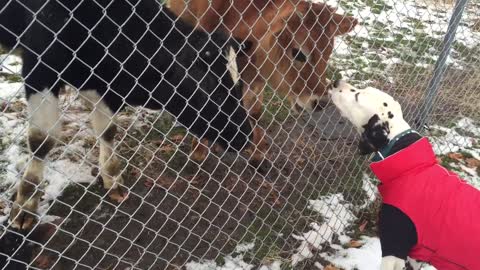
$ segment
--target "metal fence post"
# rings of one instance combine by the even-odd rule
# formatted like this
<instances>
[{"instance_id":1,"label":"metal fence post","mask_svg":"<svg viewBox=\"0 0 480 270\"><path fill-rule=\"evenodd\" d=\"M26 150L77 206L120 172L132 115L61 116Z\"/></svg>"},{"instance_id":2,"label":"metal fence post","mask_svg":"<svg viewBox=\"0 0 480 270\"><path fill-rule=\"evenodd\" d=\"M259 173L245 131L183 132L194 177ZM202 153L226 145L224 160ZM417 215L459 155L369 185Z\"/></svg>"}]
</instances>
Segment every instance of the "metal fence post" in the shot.
<instances>
[{"instance_id":1,"label":"metal fence post","mask_svg":"<svg viewBox=\"0 0 480 270\"><path fill-rule=\"evenodd\" d=\"M427 94L421 107L420 116L417 120L418 128L423 128L428 121L429 114L432 110L434 103L439 87L441 80L442 79L446 69L446 61L450 53L453 42L454 41L458 26L461 20L463 13L468 2L468 0L457 0L452 15L450 19L448 27L447 32L444 38L441 51L434 68L433 76L430 82L427 90Z\"/></svg>"}]
</instances>

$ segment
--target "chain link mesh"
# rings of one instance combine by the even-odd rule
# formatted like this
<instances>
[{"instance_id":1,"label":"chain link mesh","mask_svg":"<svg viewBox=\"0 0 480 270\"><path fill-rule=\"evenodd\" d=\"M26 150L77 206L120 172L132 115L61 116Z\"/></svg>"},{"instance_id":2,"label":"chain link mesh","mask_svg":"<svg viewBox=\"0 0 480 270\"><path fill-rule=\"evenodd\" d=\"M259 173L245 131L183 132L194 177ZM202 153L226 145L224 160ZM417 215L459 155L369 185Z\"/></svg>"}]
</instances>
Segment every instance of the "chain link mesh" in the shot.
<instances>
[{"instance_id":1,"label":"chain link mesh","mask_svg":"<svg viewBox=\"0 0 480 270\"><path fill-rule=\"evenodd\" d=\"M29 122L35 117L48 119L52 115L29 111L24 90L28 74L22 77L22 55L5 46L0 48L0 251L0 269L197 269L322 269L328 265L344 269L373 269L368 257L354 258L347 252L348 247L363 249L376 240L376 213L379 203L376 196L375 180L366 169L366 160L356 154L356 133L347 121L342 118L325 95L326 81L342 78L359 87L371 86L384 90L401 102L406 121L417 122L455 3L447 0L328 1L333 10L319 2L284 0L223 1L191 0L173 0L159 5L171 8L178 17L206 33L221 32L232 38L249 41L236 56L244 87L242 102L254 127L251 146L242 151L226 151L212 141L200 140L166 110L153 110L128 104L113 116L98 97L90 96L80 87L65 86L58 101L60 117L53 124L61 130L45 161L42 180L34 187L41 200L32 214L38 222L26 230L13 229L9 216L24 172L36 160L28 151ZM458 173L473 185L480 187L480 76L478 70L480 58L480 4L472 0L466 6L452 46L425 131L433 143L441 164ZM108 151L102 165L118 159L123 183L118 183L128 197L123 201L104 188L100 151ZM94 131L92 121L97 116L115 125L114 144L102 146L107 130ZM72 9L69 19L56 29L48 29L56 41L63 42L57 35L71 21L78 21L90 33L101 22L85 25L75 17ZM140 1L121 1L127 4L125 21L136 16L146 25L153 23L136 14ZM16 35L19 47L27 30L17 33L0 24L0 28ZM121 31L123 25L105 11L101 18L109 20ZM16 0L0 0L0 20L9 4ZM37 89L47 103L53 103L48 90ZM139 43L127 37L125 41L134 53ZM180 50L171 53L174 59L170 67L180 63ZM35 15L29 25L41 15L41 10L29 10ZM204 44L192 61L203 61L201 56ZM42 4L55 1L62 7L65 0L42 0ZM231 76L226 64L221 76ZM56 71L59 80L68 67ZM146 70L142 70L137 74L128 74L139 79ZM109 55L109 44L105 44L104 58ZM87 0L104 7L105 1ZM379 263L380 252L377 244L374 248ZM45 51L34 54L40 59L45 56ZM134 85L127 95L135 95ZM123 66L126 60L114 59ZM85 64L92 70L98 65ZM153 59L139 52L144 59ZM204 89L209 94L216 89Z\"/></svg>"}]
</instances>

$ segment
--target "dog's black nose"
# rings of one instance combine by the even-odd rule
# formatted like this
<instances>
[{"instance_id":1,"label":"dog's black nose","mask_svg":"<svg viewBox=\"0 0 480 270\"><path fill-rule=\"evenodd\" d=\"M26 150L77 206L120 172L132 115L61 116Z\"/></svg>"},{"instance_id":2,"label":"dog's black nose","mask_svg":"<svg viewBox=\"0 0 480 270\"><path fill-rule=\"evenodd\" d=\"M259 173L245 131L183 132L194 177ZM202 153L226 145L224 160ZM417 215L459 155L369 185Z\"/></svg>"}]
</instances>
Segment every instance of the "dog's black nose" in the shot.
<instances>
[{"instance_id":1,"label":"dog's black nose","mask_svg":"<svg viewBox=\"0 0 480 270\"><path fill-rule=\"evenodd\" d=\"M341 80L335 80L333 83L333 87L335 88L339 87Z\"/></svg>"}]
</instances>

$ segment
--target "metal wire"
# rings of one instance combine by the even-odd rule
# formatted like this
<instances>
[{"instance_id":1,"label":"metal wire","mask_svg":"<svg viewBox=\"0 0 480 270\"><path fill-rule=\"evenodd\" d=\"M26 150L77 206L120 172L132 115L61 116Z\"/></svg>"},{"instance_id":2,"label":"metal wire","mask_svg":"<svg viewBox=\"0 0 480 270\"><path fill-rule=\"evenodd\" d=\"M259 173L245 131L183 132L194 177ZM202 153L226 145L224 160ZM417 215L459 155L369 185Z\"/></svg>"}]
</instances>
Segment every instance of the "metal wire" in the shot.
<instances>
[{"instance_id":1,"label":"metal wire","mask_svg":"<svg viewBox=\"0 0 480 270\"><path fill-rule=\"evenodd\" d=\"M116 92L125 104L124 109L111 115L101 112L117 130L110 154L100 165L100 150L108 129L94 132L92 120L108 96L104 93L97 99L87 95L82 86L76 88L67 84L59 100L59 117L48 131L58 127L60 131L45 161L43 177L38 184L29 181L42 196L36 211L30 213L37 220L31 228L20 230L13 228L9 215L24 173L35 160L28 147L29 123L41 109L30 111L24 91L29 74L21 77L22 55L5 46L0 50L0 269L193 269L312 269L319 264L331 264L332 246L344 244L345 235L353 239L359 235L375 236L375 214L378 206L373 178L368 172L365 158L357 155L355 131L328 101L325 91L326 80L342 78L359 87L370 86L384 90L400 100L406 121L428 123L425 135L430 137L442 164L480 187L480 113L480 78L478 70L480 59L480 22L477 17L480 5L474 1L454 3L437 0L327 1L335 10L318 3L297 0L231 1L220 8L217 1L190 0L182 9L177 9L184 0L172 0L165 4L177 14L176 23L186 21L205 33L221 32L233 39L251 42L236 58L244 85L242 105L249 114L249 122L257 128L250 139L258 143L242 151L226 151L211 141L200 140L196 150L190 147L198 138L166 110L157 111L129 104L126 97L135 95L134 89L152 91L139 82L147 69L136 74L123 70L137 81L127 95ZM37 22L75 58L61 69L45 64L45 68L58 74L55 84L64 82L61 76L74 61L82 62L91 72L87 77L96 77L108 86L111 82L93 73L107 56L123 67L127 62L112 56L110 44L103 44L93 33L104 19L120 30L114 39L122 37L142 59L150 63L155 59L137 50L141 44L122 33L127 24L109 17L105 1L87 0L105 9L99 21L88 25L77 18L78 6L72 9L64 5L64 1L46 0L36 11L22 0L0 0L0 20L11 3L18 1L29 13L26 29ZM73 49L58 36L72 22L79 24L89 37L103 46L105 53L96 64L87 63L78 57L80 49ZM119 171L125 182L119 183L128 198L117 203L102 183L106 164L117 159L121 165ZM52 2L69 11L70 17L57 29L52 29L47 22L38 20L44 6ZM153 21L159 14L148 20L139 16L142 1L125 1L124 22L134 17L149 27L140 37L150 34ZM28 31L17 33L0 23L0 29L18 37L16 47L43 59L54 42L43 51L28 47L22 39ZM166 40L161 40L157 53L163 49L173 57L169 72L177 65L186 70L195 68L181 65L181 49L176 53L163 46ZM209 44L203 44L191 63L203 61L210 68L226 59L206 60L200 55ZM52 89L36 89L48 104ZM451 42L451 49L442 51L444 38ZM207 2L205 10L187 5ZM231 76L225 63L223 73L218 76ZM448 27L450 21L458 22L458 27ZM189 102L195 99L194 94L184 98ZM434 73L434 66L445 72ZM216 89L202 89L208 94Z\"/></svg>"}]
</instances>

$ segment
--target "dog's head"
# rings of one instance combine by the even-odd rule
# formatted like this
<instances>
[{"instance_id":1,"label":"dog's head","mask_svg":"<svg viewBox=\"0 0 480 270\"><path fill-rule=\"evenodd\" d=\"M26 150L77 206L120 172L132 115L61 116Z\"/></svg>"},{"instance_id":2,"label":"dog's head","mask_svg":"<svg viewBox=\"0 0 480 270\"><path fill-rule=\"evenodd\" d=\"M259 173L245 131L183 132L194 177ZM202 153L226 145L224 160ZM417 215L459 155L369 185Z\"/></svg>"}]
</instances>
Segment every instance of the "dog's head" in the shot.
<instances>
[{"instance_id":1,"label":"dog's head","mask_svg":"<svg viewBox=\"0 0 480 270\"><path fill-rule=\"evenodd\" d=\"M402 110L400 105L393 97L382 91L371 87L360 89L354 87L342 80L331 83L329 93L333 102L340 111L343 117L347 118L355 127L361 135L359 146L360 154L368 154L379 150L386 146L393 137L410 128L410 127L403 118Z\"/></svg>"}]
</instances>

